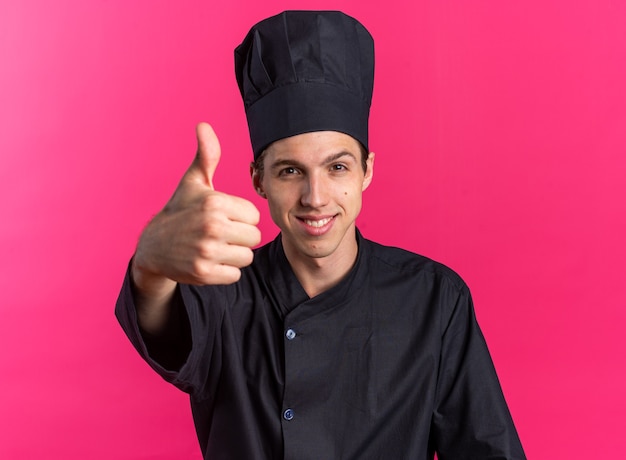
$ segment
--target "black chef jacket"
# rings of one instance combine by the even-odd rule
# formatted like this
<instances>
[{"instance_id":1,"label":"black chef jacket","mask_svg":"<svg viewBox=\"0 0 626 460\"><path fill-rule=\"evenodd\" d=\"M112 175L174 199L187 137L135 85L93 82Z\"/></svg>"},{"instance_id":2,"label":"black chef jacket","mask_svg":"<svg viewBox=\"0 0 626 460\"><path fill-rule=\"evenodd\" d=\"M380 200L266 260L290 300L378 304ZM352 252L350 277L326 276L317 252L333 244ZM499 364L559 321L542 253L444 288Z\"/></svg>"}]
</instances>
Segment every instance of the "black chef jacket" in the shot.
<instances>
[{"instance_id":1,"label":"black chef jacket","mask_svg":"<svg viewBox=\"0 0 626 460\"><path fill-rule=\"evenodd\" d=\"M354 267L340 284L313 298L309 298L295 276L283 252L280 236L255 252L254 263L242 270L241 281L227 286L179 286L189 325L191 351L181 359L180 369L166 369L143 340L137 323L128 273L116 307L116 316L140 355L164 378L189 394L196 430L204 458L212 460L299 459L324 460L432 459L435 451L440 459L525 459L487 348L476 321L468 288L453 271L422 256L370 242L358 234L359 253Z\"/></svg>"}]
</instances>

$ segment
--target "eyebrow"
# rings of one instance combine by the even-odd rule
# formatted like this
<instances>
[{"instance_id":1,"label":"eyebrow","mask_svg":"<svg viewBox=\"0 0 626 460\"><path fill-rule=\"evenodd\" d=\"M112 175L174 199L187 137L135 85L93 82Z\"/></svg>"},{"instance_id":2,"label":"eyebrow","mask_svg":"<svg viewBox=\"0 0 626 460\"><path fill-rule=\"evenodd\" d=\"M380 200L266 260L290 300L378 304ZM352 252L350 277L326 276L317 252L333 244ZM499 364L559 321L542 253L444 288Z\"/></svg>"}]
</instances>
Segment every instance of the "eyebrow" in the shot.
<instances>
[{"instance_id":1,"label":"eyebrow","mask_svg":"<svg viewBox=\"0 0 626 460\"><path fill-rule=\"evenodd\" d=\"M346 150L343 150L337 153L332 154L325 158L321 163L321 165L327 165L332 163L342 158L347 156L352 158L356 163L357 159L353 153ZM304 168L303 164L295 160L287 159L277 159L270 167L271 169L275 169L280 167L291 166L302 168Z\"/></svg>"}]
</instances>

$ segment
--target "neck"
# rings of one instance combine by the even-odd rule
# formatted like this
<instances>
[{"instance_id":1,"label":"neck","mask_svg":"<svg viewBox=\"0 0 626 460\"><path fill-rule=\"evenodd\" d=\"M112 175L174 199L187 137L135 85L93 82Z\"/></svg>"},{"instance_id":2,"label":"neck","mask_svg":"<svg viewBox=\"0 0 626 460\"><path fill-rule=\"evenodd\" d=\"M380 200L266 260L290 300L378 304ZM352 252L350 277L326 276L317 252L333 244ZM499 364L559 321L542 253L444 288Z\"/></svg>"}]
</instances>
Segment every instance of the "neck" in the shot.
<instances>
[{"instance_id":1,"label":"neck","mask_svg":"<svg viewBox=\"0 0 626 460\"><path fill-rule=\"evenodd\" d=\"M341 244L342 248L338 248L331 254L324 257L311 257L300 254L294 251L289 251L285 246L285 253L293 271L308 296L312 298L335 286L347 275L354 265L358 252L358 246L355 233L349 232L345 235L345 240Z\"/></svg>"}]
</instances>

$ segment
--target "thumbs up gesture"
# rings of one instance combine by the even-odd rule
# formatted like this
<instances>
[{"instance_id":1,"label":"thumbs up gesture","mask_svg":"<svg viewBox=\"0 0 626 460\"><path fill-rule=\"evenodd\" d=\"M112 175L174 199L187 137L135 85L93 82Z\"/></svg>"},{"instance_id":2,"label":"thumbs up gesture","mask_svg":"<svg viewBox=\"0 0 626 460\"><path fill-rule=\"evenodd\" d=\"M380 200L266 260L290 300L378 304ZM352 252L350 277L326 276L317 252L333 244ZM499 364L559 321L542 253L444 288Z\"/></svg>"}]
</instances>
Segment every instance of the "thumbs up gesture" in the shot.
<instances>
[{"instance_id":1,"label":"thumbs up gesture","mask_svg":"<svg viewBox=\"0 0 626 460\"><path fill-rule=\"evenodd\" d=\"M140 238L133 261L132 273L135 284L143 294L152 297L164 292L173 290L176 282L199 285L235 283L241 277L240 269L250 264L253 259L252 247L259 244L261 237L258 227L259 213L253 204L245 199L216 191L213 185L213 178L220 159L221 152L219 142L212 128L207 123L200 123L197 127L198 148L196 157L184 175L170 200L145 228Z\"/></svg>"}]
</instances>

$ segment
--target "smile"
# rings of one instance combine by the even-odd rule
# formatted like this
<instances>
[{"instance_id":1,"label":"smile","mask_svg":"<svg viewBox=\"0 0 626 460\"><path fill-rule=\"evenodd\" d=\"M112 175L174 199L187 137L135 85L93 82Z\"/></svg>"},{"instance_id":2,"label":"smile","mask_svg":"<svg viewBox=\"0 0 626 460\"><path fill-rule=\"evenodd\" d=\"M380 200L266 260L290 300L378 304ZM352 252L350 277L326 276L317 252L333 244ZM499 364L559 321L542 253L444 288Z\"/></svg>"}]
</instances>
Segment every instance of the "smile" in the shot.
<instances>
[{"instance_id":1,"label":"smile","mask_svg":"<svg viewBox=\"0 0 626 460\"><path fill-rule=\"evenodd\" d=\"M308 225L313 227L318 228L322 227L331 221L333 219L330 217L318 220L314 220L304 219L304 222Z\"/></svg>"}]
</instances>

